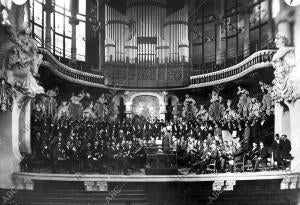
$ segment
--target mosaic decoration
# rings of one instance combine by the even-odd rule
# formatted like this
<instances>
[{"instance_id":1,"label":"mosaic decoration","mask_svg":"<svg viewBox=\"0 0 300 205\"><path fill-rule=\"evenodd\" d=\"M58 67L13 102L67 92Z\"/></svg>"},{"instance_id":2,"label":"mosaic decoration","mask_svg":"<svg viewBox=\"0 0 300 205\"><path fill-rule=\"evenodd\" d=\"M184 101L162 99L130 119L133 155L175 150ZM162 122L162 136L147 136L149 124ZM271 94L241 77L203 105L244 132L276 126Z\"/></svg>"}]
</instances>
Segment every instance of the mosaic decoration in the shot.
<instances>
[{"instance_id":1,"label":"mosaic decoration","mask_svg":"<svg viewBox=\"0 0 300 205\"><path fill-rule=\"evenodd\" d=\"M152 119L156 117L159 118L159 102L156 96L151 96L141 95L143 96L138 96L133 99L133 108L132 106L133 114L136 115L141 116L146 118L150 118Z\"/></svg>"}]
</instances>

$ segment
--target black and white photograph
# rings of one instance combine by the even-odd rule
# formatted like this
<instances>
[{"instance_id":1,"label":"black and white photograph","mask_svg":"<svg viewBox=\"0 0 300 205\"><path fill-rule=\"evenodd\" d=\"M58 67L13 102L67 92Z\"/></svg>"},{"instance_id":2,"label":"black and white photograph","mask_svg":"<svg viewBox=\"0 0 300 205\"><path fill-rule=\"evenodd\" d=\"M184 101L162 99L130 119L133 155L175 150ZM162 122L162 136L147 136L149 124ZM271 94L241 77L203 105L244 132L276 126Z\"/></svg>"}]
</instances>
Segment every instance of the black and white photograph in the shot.
<instances>
[{"instance_id":1,"label":"black and white photograph","mask_svg":"<svg viewBox=\"0 0 300 205\"><path fill-rule=\"evenodd\" d=\"M300 205L300 0L0 0L0 205Z\"/></svg>"}]
</instances>

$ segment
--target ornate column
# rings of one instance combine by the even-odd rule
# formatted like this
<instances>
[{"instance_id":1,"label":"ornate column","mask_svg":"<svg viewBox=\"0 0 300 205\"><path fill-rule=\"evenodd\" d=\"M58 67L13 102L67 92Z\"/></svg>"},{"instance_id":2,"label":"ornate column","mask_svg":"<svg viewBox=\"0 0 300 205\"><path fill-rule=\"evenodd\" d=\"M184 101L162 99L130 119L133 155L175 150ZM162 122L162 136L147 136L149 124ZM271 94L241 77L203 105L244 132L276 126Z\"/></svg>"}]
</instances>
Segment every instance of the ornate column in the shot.
<instances>
[{"instance_id":1,"label":"ornate column","mask_svg":"<svg viewBox=\"0 0 300 205\"><path fill-rule=\"evenodd\" d=\"M290 107L291 119L290 117L291 125L291 135L292 155L294 158L291 165L291 169L296 171L300 171L300 125L300 71L300 37L299 39L300 33L300 6L296 6L298 7L293 7L294 9L294 28L293 30L294 34L293 40L294 38L295 54L295 63L296 65L294 69L291 74L294 79L293 80L294 85L295 101L291 103Z\"/></svg>"},{"instance_id":2,"label":"ornate column","mask_svg":"<svg viewBox=\"0 0 300 205\"><path fill-rule=\"evenodd\" d=\"M24 144L25 149L21 151L30 152L30 99L37 94L44 93L44 89L38 84L34 77L38 72L39 65L41 64L43 56L37 53L37 46L31 37L29 27L22 28L22 32L19 33L19 22L11 22L12 29L7 30L9 33L3 33L6 46L1 47L1 52L5 53L3 60L0 85L0 131L1 135L0 140L0 188L9 189L16 187L12 176L14 172L20 171L20 166L19 164L22 159L20 152L20 144L22 147L22 141L20 141L20 133L24 133ZM10 14L15 14L17 18L23 18L27 14L22 13L18 13L18 8L12 7ZM34 185L29 181L25 183L27 189L31 189ZM18 47L18 52L11 52ZM20 118L22 110L24 114ZM14 44L18 41L18 45Z\"/></svg>"},{"instance_id":3,"label":"ornate column","mask_svg":"<svg viewBox=\"0 0 300 205\"><path fill-rule=\"evenodd\" d=\"M69 22L72 26L71 43L71 57L74 62L76 61L76 55L77 51L76 44L76 27L79 23L79 20L77 18L78 8L78 4L79 4L78 0L72 0L70 4L71 16L69 20Z\"/></svg>"},{"instance_id":4,"label":"ornate column","mask_svg":"<svg viewBox=\"0 0 300 205\"><path fill-rule=\"evenodd\" d=\"M43 9L45 11L46 15L45 20L46 20L45 33L45 47L50 50L51 48L51 14L54 10L52 3L52 0L46 0L46 2Z\"/></svg>"},{"instance_id":5,"label":"ornate column","mask_svg":"<svg viewBox=\"0 0 300 205\"><path fill-rule=\"evenodd\" d=\"M215 27L216 37L215 41L216 45L216 63L222 63L220 62L223 58L224 60L224 52L222 46L222 42L221 35L223 22L224 10L224 0L215 0L215 19L216 17L215 23Z\"/></svg>"},{"instance_id":6,"label":"ornate column","mask_svg":"<svg viewBox=\"0 0 300 205\"><path fill-rule=\"evenodd\" d=\"M20 143L19 139L20 133L24 131L23 129L20 129L20 114L24 105L29 98L25 95L21 93L17 92L17 94L13 96L7 96L12 98L12 104L10 108L4 109L0 113L0 131L1 135L0 148L0 179L1 183L0 184L0 188L12 188L15 186L14 182L11 175L15 172L20 171L20 164L22 157L20 153L20 148L19 150Z\"/></svg>"},{"instance_id":7,"label":"ornate column","mask_svg":"<svg viewBox=\"0 0 300 205\"><path fill-rule=\"evenodd\" d=\"M276 21L278 25L278 30L280 33L276 35L275 43L279 49L274 55L272 60L275 70L274 72L275 78L273 82L274 99L276 100L275 117L275 130L282 134L290 135L289 138L291 142L291 154L294 158L291 162L291 171L300 172L300 125L300 82L300 41L298 37L300 33L299 29L300 25L300 11L299 7L288 7L286 4L276 18ZM288 38L293 38L295 47L288 47L287 45ZM294 29L290 28L291 24L294 20ZM290 32L293 30L293 33Z\"/></svg>"}]
</instances>

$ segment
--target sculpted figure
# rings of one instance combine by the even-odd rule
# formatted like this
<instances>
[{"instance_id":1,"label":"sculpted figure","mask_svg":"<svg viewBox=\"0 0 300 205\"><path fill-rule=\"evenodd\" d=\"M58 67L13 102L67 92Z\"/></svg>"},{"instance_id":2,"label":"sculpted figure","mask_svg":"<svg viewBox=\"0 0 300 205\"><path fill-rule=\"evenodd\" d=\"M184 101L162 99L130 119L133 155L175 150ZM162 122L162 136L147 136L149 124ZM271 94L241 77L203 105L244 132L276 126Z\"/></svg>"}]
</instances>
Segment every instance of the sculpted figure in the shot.
<instances>
[{"instance_id":1,"label":"sculpted figure","mask_svg":"<svg viewBox=\"0 0 300 205\"><path fill-rule=\"evenodd\" d=\"M260 117L260 107L261 105L256 98L251 98L251 103L249 111L250 113L249 115L252 117Z\"/></svg>"},{"instance_id":2,"label":"sculpted figure","mask_svg":"<svg viewBox=\"0 0 300 205\"><path fill-rule=\"evenodd\" d=\"M96 116L93 111L93 109L94 105L92 101L91 101L90 105L86 108L83 110L83 117L86 118L96 118Z\"/></svg>"},{"instance_id":3,"label":"sculpted figure","mask_svg":"<svg viewBox=\"0 0 300 205\"><path fill-rule=\"evenodd\" d=\"M70 116L69 107L68 103L66 101L62 101L62 102L59 108L58 109L57 117L58 121L61 117L65 116L63 117L68 117Z\"/></svg>"},{"instance_id":4,"label":"sculpted figure","mask_svg":"<svg viewBox=\"0 0 300 205\"><path fill-rule=\"evenodd\" d=\"M56 96L57 96L59 92L59 88L57 87L53 88L55 89L51 89L46 92L47 96L48 94L48 99L46 101L46 110L47 108L46 114L49 116L54 117L57 113L57 107L58 105L56 100Z\"/></svg>"},{"instance_id":5,"label":"sculpted figure","mask_svg":"<svg viewBox=\"0 0 300 205\"><path fill-rule=\"evenodd\" d=\"M85 96L84 91L82 91L76 96L75 97L74 93L70 99L70 114L73 120L77 120L80 119L80 118L82 114L82 108L83 110L82 106L81 101L84 97Z\"/></svg>"},{"instance_id":6,"label":"sculpted figure","mask_svg":"<svg viewBox=\"0 0 300 205\"><path fill-rule=\"evenodd\" d=\"M246 117L248 114L249 107L251 103L251 100L249 96L249 91L248 91L240 86L238 86L238 90L237 94L239 97L239 101L237 107L238 105L238 113L243 116Z\"/></svg>"},{"instance_id":7,"label":"sculpted figure","mask_svg":"<svg viewBox=\"0 0 300 205\"><path fill-rule=\"evenodd\" d=\"M233 110L231 106L232 106L232 100L228 99L226 105L227 103L227 107L224 113L225 113L224 116L225 119L228 120L232 120L236 119L238 115L237 114L235 111L236 110Z\"/></svg>"},{"instance_id":8,"label":"sculpted figure","mask_svg":"<svg viewBox=\"0 0 300 205\"><path fill-rule=\"evenodd\" d=\"M288 47L287 44L288 40L286 36L282 33L277 33L275 41L276 46L278 50L274 55L272 59L272 63L275 69L274 73L275 79L272 81L273 85L273 98L277 101L291 101L296 99L300 97L300 80L299 76L300 72L296 67L295 58L294 47Z\"/></svg>"},{"instance_id":9,"label":"sculpted figure","mask_svg":"<svg viewBox=\"0 0 300 205\"><path fill-rule=\"evenodd\" d=\"M260 110L265 112L268 116L269 115L273 112L274 108L274 101L272 99L272 88L271 86L264 83L260 81L259 83L261 87L261 89L263 93L262 104Z\"/></svg>"},{"instance_id":10,"label":"sculpted figure","mask_svg":"<svg viewBox=\"0 0 300 205\"><path fill-rule=\"evenodd\" d=\"M14 43L16 44L8 54L8 62L6 75L8 84L9 83L19 91L25 94L32 95L44 93L44 89L39 85L34 77L38 75L38 69L42 61L42 55L37 53L37 47L34 41L30 36L31 32L29 28L23 28L19 33L17 38Z\"/></svg>"},{"instance_id":11,"label":"sculpted figure","mask_svg":"<svg viewBox=\"0 0 300 205\"><path fill-rule=\"evenodd\" d=\"M188 119L191 119L195 118L198 111L198 110L195 104L196 104L196 101L187 94L184 96L186 97L183 103L184 107L183 106L182 116Z\"/></svg>"},{"instance_id":12,"label":"sculpted figure","mask_svg":"<svg viewBox=\"0 0 300 205\"><path fill-rule=\"evenodd\" d=\"M205 109L203 104L199 106L201 107L200 108L197 114L197 119L199 116L202 121L207 121L208 119L208 113L206 109Z\"/></svg>"},{"instance_id":13,"label":"sculpted figure","mask_svg":"<svg viewBox=\"0 0 300 205\"><path fill-rule=\"evenodd\" d=\"M213 90L211 96L211 101L210 99L211 104L209 108L208 112L210 119L215 120L219 120L221 117L221 108L219 100L219 95L217 91Z\"/></svg>"},{"instance_id":14,"label":"sculpted figure","mask_svg":"<svg viewBox=\"0 0 300 205\"><path fill-rule=\"evenodd\" d=\"M100 97L97 100L95 106L95 115L101 120L103 120L108 111L106 106L107 100L105 97L104 93L102 93Z\"/></svg>"}]
</instances>

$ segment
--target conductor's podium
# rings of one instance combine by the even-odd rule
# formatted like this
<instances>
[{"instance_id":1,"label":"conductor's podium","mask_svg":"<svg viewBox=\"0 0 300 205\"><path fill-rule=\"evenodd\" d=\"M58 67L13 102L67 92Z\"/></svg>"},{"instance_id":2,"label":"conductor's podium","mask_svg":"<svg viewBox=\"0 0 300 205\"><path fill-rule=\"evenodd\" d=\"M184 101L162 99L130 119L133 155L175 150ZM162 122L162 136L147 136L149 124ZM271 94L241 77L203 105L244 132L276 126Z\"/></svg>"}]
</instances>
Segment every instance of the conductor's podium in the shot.
<instances>
[{"instance_id":1,"label":"conductor's podium","mask_svg":"<svg viewBox=\"0 0 300 205\"><path fill-rule=\"evenodd\" d=\"M147 147L146 151L147 157L147 161L146 168L145 173L146 171L146 175L174 175L178 174L177 157L177 155L176 148L163 148L160 146L156 146L152 147Z\"/></svg>"}]
</instances>

